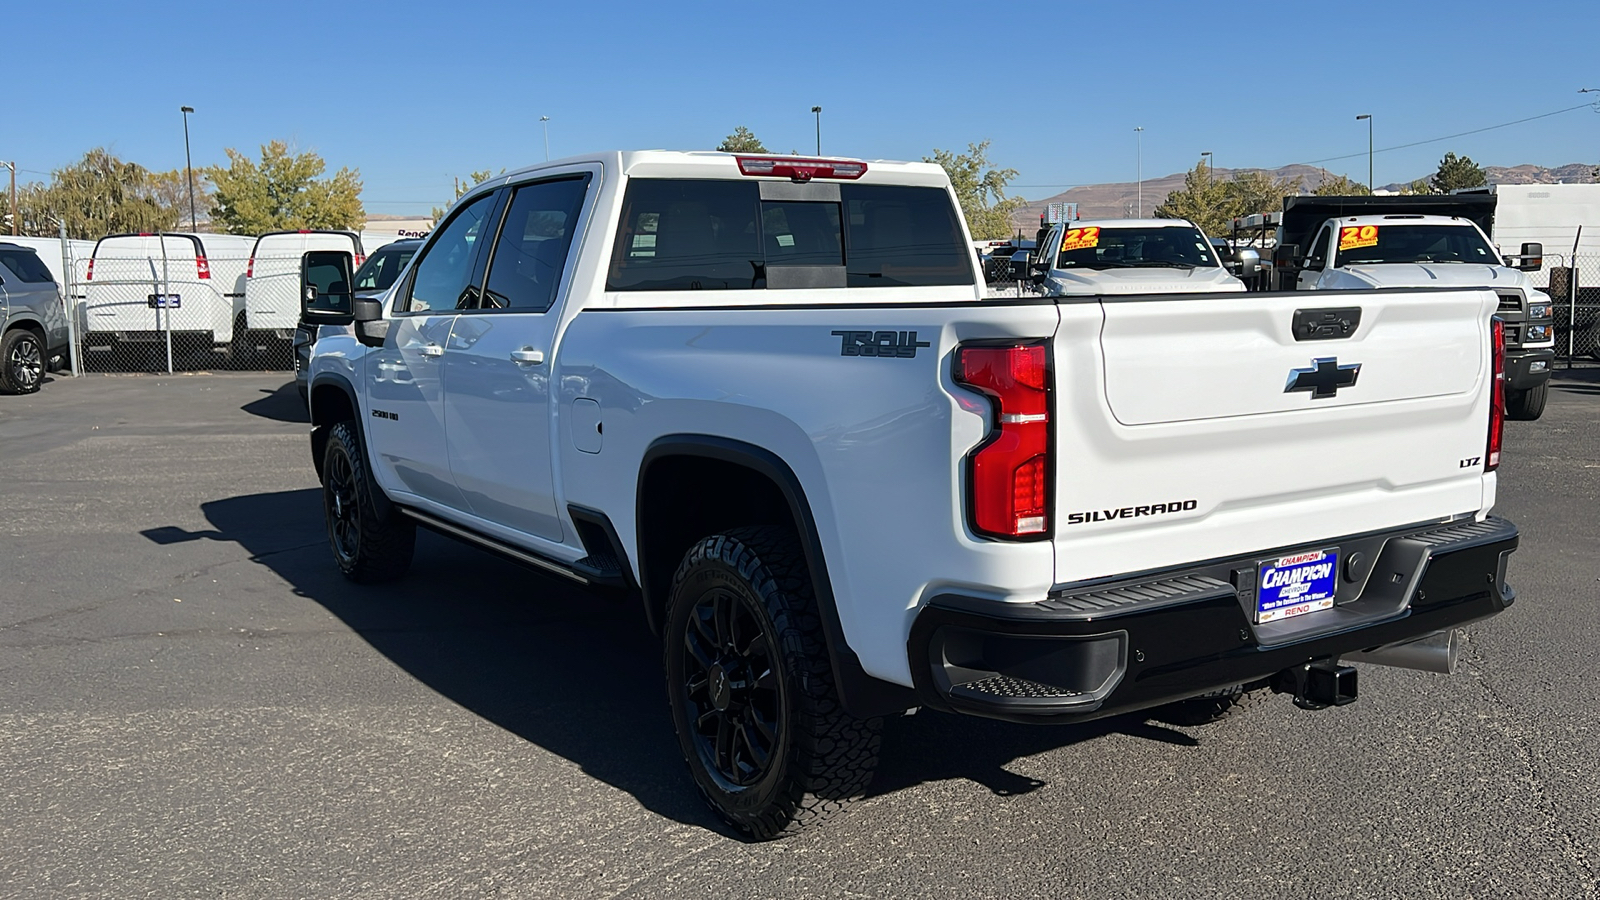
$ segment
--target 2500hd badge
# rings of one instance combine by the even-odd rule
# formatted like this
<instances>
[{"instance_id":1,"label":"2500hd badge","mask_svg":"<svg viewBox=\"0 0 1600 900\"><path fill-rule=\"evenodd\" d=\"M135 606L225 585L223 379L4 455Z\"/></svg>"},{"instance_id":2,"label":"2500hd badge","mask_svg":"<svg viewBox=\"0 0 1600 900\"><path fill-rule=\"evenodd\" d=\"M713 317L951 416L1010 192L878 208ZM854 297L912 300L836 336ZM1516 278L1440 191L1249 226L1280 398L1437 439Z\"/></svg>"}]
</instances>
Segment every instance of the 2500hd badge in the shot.
<instances>
[{"instance_id":1,"label":"2500hd badge","mask_svg":"<svg viewBox=\"0 0 1600 900\"><path fill-rule=\"evenodd\" d=\"M1195 510L1198 505L1198 500L1189 500L1113 509L1093 510L1067 513L1066 525L1072 525L1168 514Z\"/></svg>"}]
</instances>

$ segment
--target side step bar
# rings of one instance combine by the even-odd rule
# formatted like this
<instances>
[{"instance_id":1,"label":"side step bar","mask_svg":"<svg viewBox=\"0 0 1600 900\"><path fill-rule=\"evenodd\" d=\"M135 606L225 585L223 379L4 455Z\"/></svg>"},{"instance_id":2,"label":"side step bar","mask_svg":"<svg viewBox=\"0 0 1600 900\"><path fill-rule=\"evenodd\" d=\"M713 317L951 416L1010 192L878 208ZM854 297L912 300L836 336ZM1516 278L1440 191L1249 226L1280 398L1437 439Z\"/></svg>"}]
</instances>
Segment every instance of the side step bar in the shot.
<instances>
[{"instance_id":1,"label":"side step bar","mask_svg":"<svg viewBox=\"0 0 1600 900\"><path fill-rule=\"evenodd\" d=\"M593 582L590 578L568 566L532 553L499 540L444 521L434 516L406 506L396 506L399 511L426 527L475 545L519 563L562 576L581 584L588 585Z\"/></svg>"}]
</instances>

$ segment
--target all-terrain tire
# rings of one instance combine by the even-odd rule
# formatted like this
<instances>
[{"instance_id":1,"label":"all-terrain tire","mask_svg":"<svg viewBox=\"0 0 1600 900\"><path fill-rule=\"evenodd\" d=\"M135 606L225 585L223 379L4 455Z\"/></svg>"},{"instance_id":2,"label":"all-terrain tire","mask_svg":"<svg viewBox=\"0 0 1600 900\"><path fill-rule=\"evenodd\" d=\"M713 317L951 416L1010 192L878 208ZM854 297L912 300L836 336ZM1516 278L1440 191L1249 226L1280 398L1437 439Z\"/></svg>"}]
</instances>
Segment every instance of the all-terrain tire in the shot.
<instances>
[{"instance_id":1,"label":"all-terrain tire","mask_svg":"<svg viewBox=\"0 0 1600 900\"><path fill-rule=\"evenodd\" d=\"M0 392L8 394L29 394L39 390L44 378L45 368L44 347L37 334L27 328L19 327L6 332L0 340Z\"/></svg>"},{"instance_id":2,"label":"all-terrain tire","mask_svg":"<svg viewBox=\"0 0 1600 900\"><path fill-rule=\"evenodd\" d=\"M1508 391L1506 402L1508 419L1524 421L1531 421L1539 419L1547 403L1549 383L1547 380L1536 387L1523 391Z\"/></svg>"},{"instance_id":3,"label":"all-terrain tire","mask_svg":"<svg viewBox=\"0 0 1600 900\"><path fill-rule=\"evenodd\" d=\"M1261 689L1247 689L1242 685L1163 705L1152 710L1149 717L1168 724L1191 727L1205 725L1231 718L1258 704L1265 695L1265 691Z\"/></svg>"},{"instance_id":4,"label":"all-terrain tire","mask_svg":"<svg viewBox=\"0 0 1600 900\"><path fill-rule=\"evenodd\" d=\"M705 538L689 549L675 574L665 613L664 651L669 703L680 744L698 789L715 811L734 827L758 841L782 837L819 824L865 793L877 764L882 720L856 718L843 710L834 684L821 618L803 552L790 531L769 527L743 527Z\"/></svg>"},{"instance_id":5,"label":"all-terrain tire","mask_svg":"<svg viewBox=\"0 0 1600 900\"><path fill-rule=\"evenodd\" d=\"M369 584L394 580L405 574L409 567L415 547L415 523L390 506L386 515L380 515L373 496L376 489L355 424L347 420L332 426L325 451L323 471L323 499L330 544L341 572L352 581Z\"/></svg>"}]
</instances>

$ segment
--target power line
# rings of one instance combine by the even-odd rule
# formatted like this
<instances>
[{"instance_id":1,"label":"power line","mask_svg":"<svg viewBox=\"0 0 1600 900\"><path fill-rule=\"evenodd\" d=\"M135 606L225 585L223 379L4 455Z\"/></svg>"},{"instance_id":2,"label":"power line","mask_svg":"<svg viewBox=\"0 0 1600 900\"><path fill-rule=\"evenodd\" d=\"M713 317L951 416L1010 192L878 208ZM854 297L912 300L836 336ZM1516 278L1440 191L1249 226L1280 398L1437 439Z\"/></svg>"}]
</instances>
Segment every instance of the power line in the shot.
<instances>
[{"instance_id":1,"label":"power line","mask_svg":"<svg viewBox=\"0 0 1600 900\"><path fill-rule=\"evenodd\" d=\"M1470 130L1454 134L1377 149L1370 152L1385 152L1425 145L1520 124L1561 114L1584 108L1600 108L1600 104L1584 103L1579 105L1503 123ZM1308 161L1301 163L1308 165L1354 158L1369 155L1366 153L1358 152L1343 155Z\"/></svg>"}]
</instances>

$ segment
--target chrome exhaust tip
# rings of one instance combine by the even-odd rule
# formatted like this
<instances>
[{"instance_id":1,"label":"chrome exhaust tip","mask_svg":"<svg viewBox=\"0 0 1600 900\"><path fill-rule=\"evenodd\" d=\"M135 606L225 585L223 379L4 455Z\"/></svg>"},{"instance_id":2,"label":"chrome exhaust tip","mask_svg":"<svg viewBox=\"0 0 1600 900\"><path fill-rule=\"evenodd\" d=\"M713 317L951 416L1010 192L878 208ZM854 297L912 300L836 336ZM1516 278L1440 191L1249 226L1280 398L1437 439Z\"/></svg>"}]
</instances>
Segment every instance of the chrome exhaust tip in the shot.
<instances>
[{"instance_id":1,"label":"chrome exhaust tip","mask_svg":"<svg viewBox=\"0 0 1600 900\"><path fill-rule=\"evenodd\" d=\"M1341 661L1375 664L1445 674L1454 674L1458 667L1462 632L1459 628L1430 633L1404 642L1382 646L1366 651L1342 654Z\"/></svg>"}]
</instances>

